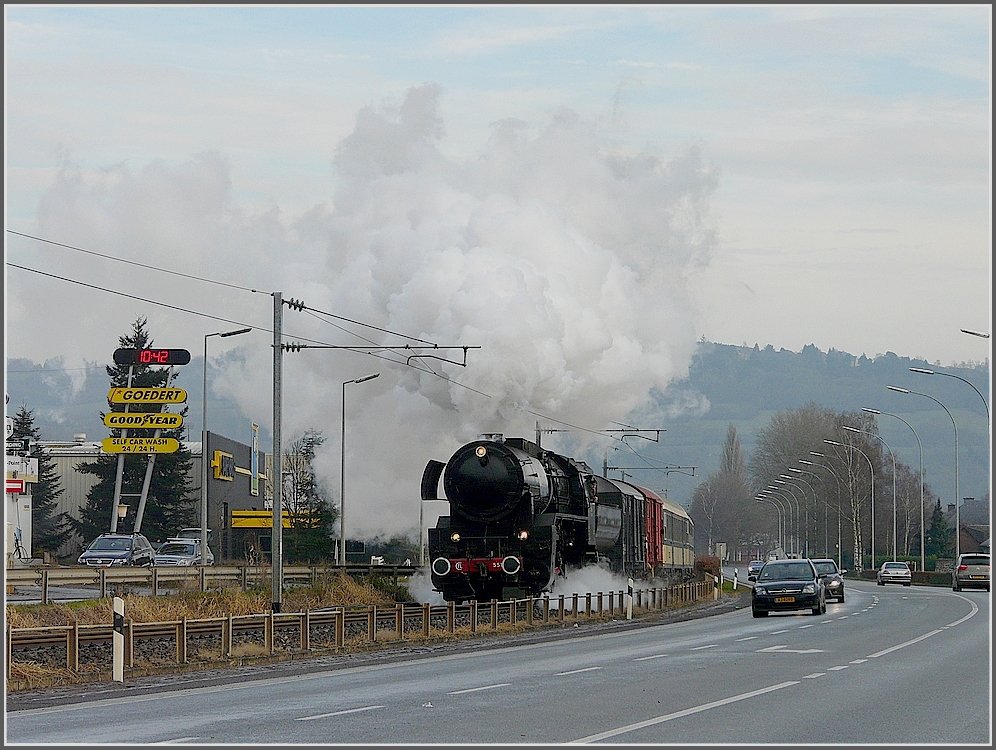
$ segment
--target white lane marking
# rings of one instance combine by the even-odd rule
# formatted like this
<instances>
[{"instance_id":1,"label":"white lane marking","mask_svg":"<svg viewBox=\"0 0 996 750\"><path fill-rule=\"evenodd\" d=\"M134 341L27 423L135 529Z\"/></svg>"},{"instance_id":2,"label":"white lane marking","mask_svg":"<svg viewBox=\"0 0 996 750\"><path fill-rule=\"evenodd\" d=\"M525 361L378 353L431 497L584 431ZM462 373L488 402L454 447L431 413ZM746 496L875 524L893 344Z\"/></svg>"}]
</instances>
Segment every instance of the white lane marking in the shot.
<instances>
[{"instance_id":1,"label":"white lane marking","mask_svg":"<svg viewBox=\"0 0 996 750\"><path fill-rule=\"evenodd\" d=\"M588 667L590 668L585 668L557 673L556 672L555 676L563 676L592 671L601 670L601 667Z\"/></svg>"},{"instance_id":2,"label":"white lane marking","mask_svg":"<svg viewBox=\"0 0 996 750\"><path fill-rule=\"evenodd\" d=\"M449 695L456 695L499 688L503 687L510 686L510 683L500 683L491 685L472 688L448 692Z\"/></svg>"},{"instance_id":3,"label":"white lane marking","mask_svg":"<svg viewBox=\"0 0 996 750\"><path fill-rule=\"evenodd\" d=\"M864 663L868 660L866 659L855 659L850 662L850 664L859 664Z\"/></svg>"},{"instance_id":4,"label":"white lane marking","mask_svg":"<svg viewBox=\"0 0 996 750\"><path fill-rule=\"evenodd\" d=\"M737 638L737 642L747 641L751 640L756 639L759 637L757 636L749 636L751 637L746 637L738 639Z\"/></svg>"},{"instance_id":5,"label":"white lane marking","mask_svg":"<svg viewBox=\"0 0 996 750\"><path fill-rule=\"evenodd\" d=\"M634 661L640 661L656 659L666 657L668 654L659 654L643 657L635 658Z\"/></svg>"},{"instance_id":6,"label":"white lane marking","mask_svg":"<svg viewBox=\"0 0 996 750\"><path fill-rule=\"evenodd\" d=\"M812 679L820 677L825 675L825 673L821 672L817 673L813 673L808 675L803 676L802 680L803 679Z\"/></svg>"},{"instance_id":7,"label":"white lane marking","mask_svg":"<svg viewBox=\"0 0 996 750\"><path fill-rule=\"evenodd\" d=\"M800 626L799 629L804 629L808 628L813 627L815 626L815 622L814 624L811 624Z\"/></svg>"},{"instance_id":8,"label":"white lane marking","mask_svg":"<svg viewBox=\"0 0 996 750\"><path fill-rule=\"evenodd\" d=\"M706 645L698 647L691 648L690 650L694 651L707 649L716 647L719 644L709 644L711 645Z\"/></svg>"},{"instance_id":9,"label":"white lane marking","mask_svg":"<svg viewBox=\"0 0 996 750\"><path fill-rule=\"evenodd\" d=\"M199 739L199 737L194 736L192 737L182 737L169 740L165 740L157 742L152 742L147 744L157 745L180 744Z\"/></svg>"},{"instance_id":10,"label":"white lane marking","mask_svg":"<svg viewBox=\"0 0 996 750\"><path fill-rule=\"evenodd\" d=\"M785 645L776 645L758 650L758 653L793 653L800 654L823 653L823 651L819 649L790 649Z\"/></svg>"},{"instance_id":11,"label":"white lane marking","mask_svg":"<svg viewBox=\"0 0 996 750\"><path fill-rule=\"evenodd\" d=\"M828 671L839 671L848 668L848 665L840 665L842 666L838 666L830 667Z\"/></svg>"},{"instance_id":12,"label":"white lane marking","mask_svg":"<svg viewBox=\"0 0 996 750\"><path fill-rule=\"evenodd\" d=\"M789 632L788 629L782 629L784 630L774 631L775 632L771 633L772 635L781 634L788 632Z\"/></svg>"},{"instance_id":13,"label":"white lane marking","mask_svg":"<svg viewBox=\"0 0 996 750\"><path fill-rule=\"evenodd\" d=\"M846 619L850 616L846 615L844 615L837 619Z\"/></svg>"},{"instance_id":14,"label":"white lane marking","mask_svg":"<svg viewBox=\"0 0 996 750\"><path fill-rule=\"evenodd\" d=\"M373 705L364 707L349 709L333 712L297 718L294 720L301 721L307 721L348 714L364 712L386 707L382 705Z\"/></svg>"},{"instance_id":15,"label":"white lane marking","mask_svg":"<svg viewBox=\"0 0 996 750\"><path fill-rule=\"evenodd\" d=\"M823 621L819 624L828 624L832 622L832 620L826 620L824 621Z\"/></svg>"},{"instance_id":16,"label":"white lane marking","mask_svg":"<svg viewBox=\"0 0 996 750\"><path fill-rule=\"evenodd\" d=\"M777 684L746 693L741 694L686 709L670 714L623 726L579 739L566 744L585 744L602 740L622 734L715 708L795 685L799 684L798 679Z\"/></svg>"},{"instance_id":17,"label":"white lane marking","mask_svg":"<svg viewBox=\"0 0 996 750\"><path fill-rule=\"evenodd\" d=\"M916 643L944 631L939 629L930 632L911 640L878 652L873 654L869 654L867 658L876 658Z\"/></svg>"}]
</instances>

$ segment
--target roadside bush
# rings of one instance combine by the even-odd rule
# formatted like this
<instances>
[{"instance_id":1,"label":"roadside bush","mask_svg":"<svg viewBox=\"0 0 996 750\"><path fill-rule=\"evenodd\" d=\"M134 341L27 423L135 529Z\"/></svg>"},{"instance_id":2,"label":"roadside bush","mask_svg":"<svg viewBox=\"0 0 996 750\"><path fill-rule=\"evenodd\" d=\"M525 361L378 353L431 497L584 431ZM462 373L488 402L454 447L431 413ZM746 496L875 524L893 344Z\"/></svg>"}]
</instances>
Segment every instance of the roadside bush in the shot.
<instances>
[{"instance_id":1,"label":"roadside bush","mask_svg":"<svg viewBox=\"0 0 996 750\"><path fill-rule=\"evenodd\" d=\"M696 575L700 578L707 574L711 576L719 576L721 572L721 562L719 558L715 556L700 556L695 559L694 568Z\"/></svg>"}]
</instances>

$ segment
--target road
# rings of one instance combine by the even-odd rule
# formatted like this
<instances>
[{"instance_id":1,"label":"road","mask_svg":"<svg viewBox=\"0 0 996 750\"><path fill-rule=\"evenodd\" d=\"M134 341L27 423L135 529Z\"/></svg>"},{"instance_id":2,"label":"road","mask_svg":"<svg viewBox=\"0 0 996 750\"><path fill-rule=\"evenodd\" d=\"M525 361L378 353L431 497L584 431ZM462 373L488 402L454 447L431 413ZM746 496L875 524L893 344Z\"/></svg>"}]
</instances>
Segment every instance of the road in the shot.
<instances>
[{"instance_id":1,"label":"road","mask_svg":"<svg viewBox=\"0 0 996 750\"><path fill-rule=\"evenodd\" d=\"M400 657L365 666L255 680L237 677L222 685L94 700L41 709L7 710L8 743L365 744L562 744L566 743L647 744L991 744L991 670L989 593L920 587L877 587L873 583L849 582L847 603L829 603L826 616L786 613L753 620L749 608L696 620L524 645L483 645L476 650L418 659Z\"/></svg>"}]
</instances>

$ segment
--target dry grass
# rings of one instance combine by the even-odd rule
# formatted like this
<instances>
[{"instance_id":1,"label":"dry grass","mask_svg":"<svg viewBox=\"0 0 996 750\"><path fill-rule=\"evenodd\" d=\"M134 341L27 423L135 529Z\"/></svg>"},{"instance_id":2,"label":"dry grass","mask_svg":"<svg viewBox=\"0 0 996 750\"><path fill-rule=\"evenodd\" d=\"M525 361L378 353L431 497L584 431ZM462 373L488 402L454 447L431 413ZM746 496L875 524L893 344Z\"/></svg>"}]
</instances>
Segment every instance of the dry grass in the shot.
<instances>
[{"instance_id":1,"label":"dry grass","mask_svg":"<svg viewBox=\"0 0 996 750\"><path fill-rule=\"evenodd\" d=\"M238 590L186 591L167 596L124 595L126 617L136 622L168 622L183 619L205 619L267 613L272 607L270 590L255 589L244 592ZM297 612L320 607L365 604L389 605L393 603L387 596L372 586L343 574L331 574L319 579L314 586L293 588L285 592L282 602L284 612ZM113 621L113 597L63 604L6 605L6 619L9 626L15 628L55 626L72 624L75 620L79 625L108 624Z\"/></svg>"}]
</instances>

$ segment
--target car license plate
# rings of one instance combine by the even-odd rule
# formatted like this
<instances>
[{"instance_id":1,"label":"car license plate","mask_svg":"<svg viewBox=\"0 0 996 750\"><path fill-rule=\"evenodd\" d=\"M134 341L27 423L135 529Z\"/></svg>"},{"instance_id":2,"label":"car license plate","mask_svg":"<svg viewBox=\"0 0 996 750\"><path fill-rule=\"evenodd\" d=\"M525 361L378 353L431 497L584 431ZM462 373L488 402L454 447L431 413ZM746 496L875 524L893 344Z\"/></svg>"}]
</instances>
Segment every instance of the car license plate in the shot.
<instances>
[{"instance_id":1,"label":"car license plate","mask_svg":"<svg viewBox=\"0 0 996 750\"><path fill-rule=\"evenodd\" d=\"M791 596L785 596L781 597L777 597L773 600L777 603L791 603L795 601L795 597Z\"/></svg>"},{"instance_id":2,"label":"car license plate","mask_svg":"<svg viewBox=\"0 0 996 750\"><path fill-rule=\"evenodd\" d=\"M986 576L978 575L971 575L970 578L973 579L984 579L985 577Z\"/></svg>"}]
</instances>

